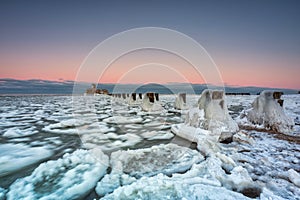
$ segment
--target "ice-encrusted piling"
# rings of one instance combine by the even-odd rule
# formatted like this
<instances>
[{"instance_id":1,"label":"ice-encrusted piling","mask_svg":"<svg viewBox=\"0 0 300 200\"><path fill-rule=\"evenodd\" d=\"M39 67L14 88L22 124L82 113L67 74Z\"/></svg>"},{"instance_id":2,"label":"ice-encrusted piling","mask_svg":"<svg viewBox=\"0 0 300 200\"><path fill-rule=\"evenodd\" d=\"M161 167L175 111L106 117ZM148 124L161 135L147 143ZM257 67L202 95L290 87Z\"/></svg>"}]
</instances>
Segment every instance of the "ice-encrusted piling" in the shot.
<instances>
[{"instance_id":1,"label":"ice-encrusted piling","mask_svg":"<svg viewBox=\"0 0 300 200\"><path fill-rule=\"evenodd\" d=\"M186 102L186 93L179 93L176 98L175 101L174 105L175 109L182 110L187 109Z\"/></svg>"},{"instance_id":2,"label":"ice-encrusted piling","mask_svg":"<svg viewBox=\"0 0 300 200\"><path fill-rule=\"evenodd\" d=\"M142 93L137 94L139 95L139 99L142 99L142 95L143 97Z\"/></svg>"},{"instance_id":3,"label":"ice-encrusted piling","mask_svg":"<svg viewBox=\"0 0 300 200\"><path fill-rule=\"evenodd\" d=\"M226 127L227 131L231 132L235 132L238 131L238 127L234 120L233 120L229 114L227 106L225 99L224 91L218 90L208 90L208 89L203 91L200 98L199 97L198 103L199 109L204 111L204 113L205 123L203 124L205 129L214 129L215 127L219 127L220 125Z\"/></svg>"},{"instance_id":4,"label":"ice-encrusted piling","mask_svg":"<svg viewBox=\"0 0 300 200\"><path fill-rule=\"evenodd\" d=\"M261 92L261 94L256 98L252 104L252 108L241 115L240 118L246 118L250 125L256 126L256 125L260 126L262 125L265 129L280 133L289 133L293 131L294 121L284 113L283 105L283 101L281 98L282 92L278 92L266 90L266 91ZM241 126L245 122L241 119Z\"/></svg>"},{"instance_id":5,"label":"ice-encrusted piling","mask_svg":"<svg viewBox=\"0 0 300 200\"><path fill-rule=\"evenodd\" d=\"M158 101L159 101L159 93L157 93L153 94L155 95L155 100Z\"/></svg>"},{"instance_id":6,"label":"ice-encrusted piling","mask_svg":"<svg viewBox=\"0 0 300 200\"><path fill-rule=\"evenodd\" d=\"M223 142L227 143L231 141L233 136L238 130L238 126L236 122L232 119L228 112L227 105L225 100L223 91L215 90L204 90L201 95L198 102L198 107L192 108L187 112L185 123L181 124L173 125L171 130L177 135L193 142L197 142L197 147L200 151L206 155L211 155L218 151L218 142Z\"/></svg>"},{"instance_id":7,"label":"ice-encrusted piling","mask_svg":"<svg viewBox=\"0 0 300 200\"><path fill-rule=\"evenodd\" d=\"M146 93L143 98L143 100L141 106L142 110L145 111L150 112L148 111L152 112L159 111L163 110L163 108L160 103L159 101L155 101L155 94L153 93Z\"/></svg>"},{"instance_id":8,"label":"ice-encrusted piling","mask_svg":"<svg viewBox=\"0 0 300 200\"><path fill-rule=\"evenodd\" d=\"M134 93L130 94L130 96L128 102L129 105L137 105L141 102L137 100L137 98L136 93Z\"/></svg>"},{"instance_id":9,"label":"ice-encrusted piling","mask_svg":"<svg viewBox=\"0 0 300 200\"><path fill-rule=\"evenodd\" d=\"M126 99L126 93L123 93L122 95L123 99Z\"/></svg>"},{"instance_id":10,"label":"ice-encrusted piling","mask_svg":"<svg viewBox=\"0 0 300 200\"><path fill-rule=\"evenodd\" d=\"M131 96L134 102L135 100L136 102L136 93L132 93Z\"/></svg>"},{"instance_id":11,"label":"ice-encrusted piling","mask_svg":"<svg viewBox=\"0 0 300 200\"><path fill-rule=\"evenodd\" d=\"M154 93L146 93L147 98L148 96L149 102L154 103Z\"/></svg>"}]
</instances>

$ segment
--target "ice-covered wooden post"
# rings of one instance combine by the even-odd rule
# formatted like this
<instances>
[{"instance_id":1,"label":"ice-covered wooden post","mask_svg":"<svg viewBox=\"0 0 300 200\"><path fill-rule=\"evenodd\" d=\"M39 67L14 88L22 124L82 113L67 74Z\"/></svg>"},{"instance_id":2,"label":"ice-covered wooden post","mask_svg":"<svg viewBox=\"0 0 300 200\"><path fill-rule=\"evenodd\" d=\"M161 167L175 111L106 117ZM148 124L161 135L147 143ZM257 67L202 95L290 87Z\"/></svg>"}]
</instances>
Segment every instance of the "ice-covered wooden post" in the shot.
<instances>
[{"instance_id":1,"label":"ice-covered wooden post","mask_svg":"<svg viewBox=\"0 0 300 200\"><path fill-rule=\"evenodd\" d=\"M155 95L156 94L148 92L150 93L146 93L143 98L141 106L142 110L145 111L149 112L150 110L150 112L159 111L163 110L163 108L160 103L159 101L155 101Z\"/></svg>"},{"instance_id":2,"label":"ice-covered wooden post","mask_svg":"<svg viewBox=\"0 0 300 200\"><path fill-rule=\"evenodd\" d=\"M137 94L139 95L139 99L142 99L143 98L142 95L143 97L142 93Z\"/></svg>"},{"instance_id":3,"label":"ice-covered wooden post","mask_svg":"<svg viewBox=\"0 0 300 200\"><path fill-rule=\"evenodd\" d=\"M136 93L132 93L131 96L134 102L135 100L136 102Z\"/></svg>"},{"instance_id":4,"label":"ice-covered wooden post","mask_svg":"<svg viewBox=\"0 0 300 200\"><path fill-rule=\"evenodd\" d=\"M276 91L274 92L273 93L273 97L276 101L277 99L277 101L282 108L283 106L283 102L285 101L281 99L281 97L283 94L283 92L280 92Z\"/></svg>"},{"instance_id":5,"label":"ice-covered wooden post","mask_svg":"<svg viewBox=\"0 0 300 200\"><path fill-rule=\"evenodd\" d=\"M215 127L217 123L222 123L226 128L229 132L234 132L238 131L238 127L236 123L231 117L229 114L226 102L225 103L225 98L224 91L220 90L211 90L207 89L202 92L201 96L198 101L198 103L199 109L204 110L204 116L207 121L206 125L208 130L211 127Z\"/></svg>"},{"instance_id":6,"label":"ice-covered wooden post","mask_svg":"<svg viewBox=\"0 0 300 200\"><path fill-rule=\"evenodd\" d=\"M155 95L155 100L158 101L159 101L159 93L157 93L153 94Z\"/></svg>"},{"instance_id":7,"label":"ice-covered wooden post","mask_svg":"<svg viewBox=\"0 0 300 200\"><path fill-rule=\"evenodd\" d=\"M123 99L126 99L126 94L124 92L122 95Z\"/></svg>"},{"instance_id":8,"label":"ice-covered wooden post","mask_svg":"<svg viewBox=\"0 0 300 200\"><path fill-rule=\"evenodd\" d=\"M147 97L149 98L149 102L154 103L154 93L146 93Z\"/></svg>"},{"instance_id":9,"label":"ice-covered wooden post","mask_svg":"<svg viewBox=\"0 0 300 200\"><path fill-rule=\"evenodd\" d=\"M186 93L179 93L176 98L175 101L174 105L175 109L181 110L186 109L187 109L186 102Z\"/></svg>"},{"instance_id":10,"label":"ice-covered wooden post","mask_svg":"<svg viewBox=\"0 0 300 200\"><path fill-rule=\"evenodd\" d=\"M294 123L293 119L292 119L285 114L283 108L283 100L279 98L281 98L282 92L269 91L267 90L262 92L261 92L259 96L256 98L252 104L252 109L250 110L245 114L248 121L255 125L262 125L267 129L269 129L275 132L284 133L290 133L293 129Z\"/></svg>"}]
</instances>

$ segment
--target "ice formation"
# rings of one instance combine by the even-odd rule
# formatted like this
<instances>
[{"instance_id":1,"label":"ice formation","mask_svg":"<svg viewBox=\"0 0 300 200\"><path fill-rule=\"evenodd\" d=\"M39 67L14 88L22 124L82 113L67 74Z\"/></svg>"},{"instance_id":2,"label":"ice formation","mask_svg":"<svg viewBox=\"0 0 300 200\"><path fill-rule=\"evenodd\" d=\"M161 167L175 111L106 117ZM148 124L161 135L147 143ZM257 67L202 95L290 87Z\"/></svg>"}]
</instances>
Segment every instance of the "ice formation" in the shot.
<instances>
[{"instance_id":1,"label":"ice formation","mask_svg":"<svg viewBox=\"0 0 300 200\"><path fill-rule=\"evenodd\" d=\"M188 108L186 104L186 93L179 93L176 98L174 104L174 108L180 110L184 110Z\"/></svg>"},{"instance_id":2,"label":"ice formation","mask_svg":"<svg viewBox=\"0 0 300 200\"><path fill-rule=\"evenodd\" d=\"M239 122L242 126L244 125L248 126L247 121L254 126L256 125L261 126L267 129L280 133L290 133L293 129L294 121L284 113L283 104L283 100L279 98L281 97L282 93L278 92L270 91L265 91L261 92L261 94L256 98L252 104L252 108L241 115ZM247 120L246 123L243 118Z\"/></svg>"},{"instance_id":3,"label":"ice formation","mask_svg":"<svg viewBox=\"0 0 300 200\"><path fill-rule=\"evenodd\" d=\"M163 108L158 100L158 98L155 99L154 97L154 93L146 93L143 97L142 103L141 106L142 110L148 112L162 111L163 109Z\"/></svg>"},{"instance_id":4,"label":"ice formation","mask_svg":"<svg viewBox=\"0 0 300 200\"><path fill-rule=\"evenodd\" d=\"M36 129L33 127L25 129L20 129L16 127L12 127L14 128L10 128L2 135L5 137L12 138L28 136L38 133L38 131L33 129Z\"/></svg>"},{"instance_id":5,"label":"ice formation","mask_svg":"<svg viewBox=\"0 0 300 200\"><path fill-rule=\"evenodd\" d=\"M209 90L207 89L202 92L201 96L198 101L198 105L200 110L204 110L204 117L206 121L203 124L206 129L215 129L216 127L225 126L230 132L234 132L238 131L238 127L236 123L231 117L228 112L227 105L224 95L224 91L213 90Z\"/></svg>"},{"instance_id":6,"label":"ice formation","mask_svg":"<svg viewBox=\"0 0 300 200\"><path fill-rule=\"evenodd\" d=\"M110 174L108 174L97 184L96 191L98 194L102 196L113 191L115 189L121 186L129 184L144 176L153 176L162 173L168 175L178 172L184 172L189 169L194 163L198 163L204 160L203 156L196 151L185 147L181 147L177 145L173 144L169 144L165 145L160 145L149 148L134 150L121 151L113 152L111 155L111 159L110 161L112 170Z\"/></svg>"},{"instance_id":7,"label":"ice formation","mask_svg":"<svg viewBox=\"0 0 300 200\"><path fill-rule=\"evenodd\" d=\"M7 200L22 199L78 199L83 197L93 188L94 188L97 182L106 172L108 164L108 157L102 153L98 148L91 151L78 150L71 154L66 154L60 159L43 163L33 171L31 175L17 180L10 186L7 195Z\"/></svg>"},{"instance_id":8,"label":"ice formation","mask_svg":"<svg viewBox=\"0 0 300 200\"><path fill-rule=\"evenodd\" d=\"M220 141L231 141L235 132L238 131L238 127L235 121L231 117L228 112L227 105L224 98L224 92L220 91L204 90L201 95L198 101L198 108L192 108L187 112L185 123L181 124L177 124L173 125L171 129L173 133L190 141L196 142L200 151L206 155L219 151L219 148L217 142Z\"/></svg>"},{"instance_id":9,"label":"ice formation","mask_svg":"<svg viewBox=\"0 0 300 200\"><path fill-rule=\"evenodd\" d=\"M289 169L291 170L288 170L288 174L289 180L297 186L300 187L300 174L293 169Z\"/></svg>"},{"instance_id":10,"label":"ice formation","mask_svg":"<svg viewBox=\"0 0 300 200\"><path fill-rule=\"evenodd\" d=\"M141 99L139 97L136 93L132 93L131 95L130 93L130 97L128 101L128 104L131 106L139 105L141 103Z\"/></svg>"},{"instance_id":11,"label":"ice formation","mask_svg":"<svg viewBox=\"0 0 300 200\"><path fill-rule=\"evenodd\" d=\"M192 181L192 183L180 180L175 180L164 175L160 174L154 177L144 177L137 181L129 185L124 186L117 189L111 194L108 195L103 198L107 200L114 199L126 199L130 200L141 199L147 199L151 200L162 199L187 199L191 200L202 199L221 199L234 200L239 199L244 200L251 200L241 194L228 190L222 187L213 186L199 183Z\"/></svg>"},{"instance_id":12,"label":"ice formation","mask_svg":"<svg viewBox=\"0 0 300 200\"><path fill-rule=\"evenodd\" d=\"M124 134L120 135L110 132L108 133L102 133L98 133L86 134L81 137L82 142L84 147L88 149L92 149L98 147L102 150L105 151L111 151L113 150L132 146L140 142L141 142L142 138L137 135L129 133Z\"/></svg>"},{"instance_id":13,"label":"ice formation","mask_svg":"<svg viewBox=\"0 0 300 200\"><path fill-rule=\"evenodd\" d=\"M1 144L0 147L0 177L11 173L21 169L25 167L38 162L49 157L53 154L53 152L43 147L32 147L22 144Z\"/></svg>"},{"instance_id":14,"label":"ice formation","mask_svg":"<svg viewBox=\"0 0 300 200\"><path fill-rule=\"evenodd\" d=\"M5 190L5 189L0 187L0 200L5 200L5 198L7 190Z\"/></svg>"},{"instance_id":15,"label":"ice formation","mask_svg":"<svg viewBox=\"0 0 300 200\"><path fill-rule=\"evenodd\" d=\"M175 172L183 172L187 170L195 163L197 163L203 160L203 156L196 151L185 147L181 147L175 144L169 143L171 144L154 146L150 148L134 150L121 151L113 152L111 155L111 161L112 169L125 173L138 178L144 176L152 176L159 173L163 173L169 175Z\"/></svg>"},{"instance_id":16,"label":"ice formation","mask_svg":"<svg viewBox=\"0 0 300 200\"><path fill-rule=\"evenodd\" d=\"M140 123L144 120L140 117L133 117L117 116L114 116L107 118L103 120L104 122L116 124L123 124L136 123Z\"/></svg>"}]
</instances>

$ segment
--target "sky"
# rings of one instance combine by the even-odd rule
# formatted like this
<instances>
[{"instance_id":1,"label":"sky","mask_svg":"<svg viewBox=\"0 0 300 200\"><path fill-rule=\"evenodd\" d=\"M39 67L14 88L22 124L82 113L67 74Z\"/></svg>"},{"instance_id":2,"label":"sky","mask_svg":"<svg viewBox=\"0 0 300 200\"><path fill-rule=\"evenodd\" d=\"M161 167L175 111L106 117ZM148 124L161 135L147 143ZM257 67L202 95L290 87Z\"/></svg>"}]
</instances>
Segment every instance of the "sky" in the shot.
<instances>
[{"instance_id":1,"label":"sky","mask_svg":"<svg viewBox=\"0 0 300 200\"><path fill-rule=\"evenodd\" d=\"M237 86L255 86L300 89L300 36L300 1L253 0L203 1L87 1L66 0L60 1L31 1L0 0L0 78L8 78L21 80L38 79L54 81L77 81L77 74L82 64L91 51L100 43L113 35L130 29L144 27L162 27L178 31L192 38L204 47L219 69L222 79L226 85ZM126 83L173 82L182 82L203 83L203 77L197 75L191 66L181 59L169 53L153 50L152 51L132 52L113 62L110 68L98 80L105 83L122 82ZM83 81L90 82L88 74ZM130 67L136 67L133 71L126 70Z\"/></svg>"}]
</instances>

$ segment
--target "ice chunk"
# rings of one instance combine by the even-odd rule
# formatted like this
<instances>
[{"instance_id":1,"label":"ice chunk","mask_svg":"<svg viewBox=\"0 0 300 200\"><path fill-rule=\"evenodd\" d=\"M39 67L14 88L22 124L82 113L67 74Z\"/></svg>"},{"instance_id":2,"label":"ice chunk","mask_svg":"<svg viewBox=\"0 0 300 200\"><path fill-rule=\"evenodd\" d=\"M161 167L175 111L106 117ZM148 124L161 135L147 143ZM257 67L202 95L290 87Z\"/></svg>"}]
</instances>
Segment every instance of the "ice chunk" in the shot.
<instances>
[{"instance_id":1,"label":"ice chunk","mask_svg":"<svg viewBox=\"0 0 300 200\"><path fill-rule=\"evenodd\" d=\"M241 166L237 166L230 172L231 174L227 176L227 179L223 180L223 183L226 184L227 188L235 189L236 190L240 192L248 188L254 188L254 183L250 176L249 175L246 169Z\"/></svg>"},{"instance_id":2,"label":"ice chunk","mask_svg":"<svg viewBox=\"0 0 300 200\"><path fill-rule=\"evenodd\" d=\"M1 144L0 147L0 177L6 175L30 165L38 162L49 157L53 154L53 152L43 147L31 147L21 144Z\"/></svg>"},{"instance_id":3,"label":"ice chunk","mask_svg":"<svg viewBox=\"0 0 300 200\"><path fill-rule=\"evenodd\" d=\"M119 187L123 186L128 185L136 181L136 178L130 176L126 174L114 173L110 173L112 174L106 174L97 185L95 189L96 193L101 196L103 196L107 194L112 192Z\"/></svg>"},{"instance_id":4,"label":"ice chunk","mask_svg":"<svg viewBox=\"0 0 300 200\"><path fill-rule=\"evenodd\" d=\"M0 187L0 200L5 200L5 198L7 190L5 190L5 189Z\"/></svg>"},{"instance_id":5,"label":"ice chunk","mask_svg":"<svg viewBox=\"0 0 300 200\"><path fill-rule=\"evenodd\" d=\"M175 136L170 132L162 131L147 131L149 132L145 132L141 134L143 138L145 138L149 140L156 140L165 139L169 139Z\"/></svg>"},{"instance_id":6,"label":"ice chunk","mask_svg":"<svg viewBox=\"0 0 300 200\"><path fill-rule=\"evenodd\" d=\"M44 131L57 134L70 134L74 135L78 134L81 135L93 133L104 133L112 131L116 131L114 127L108 127L106 123L104 122L95 122L91 124L82 126L79 126L79 124L83 125L85 123L81 122L83 123L79 123L75 126L61 126L61 123L54 124L50 124L50 125L44 127L43 130ZM77 126L78 124L78 128Z\"/></svg>"},{"instance_id":7,"label":"ice chunk","mask_svg":"<svg viewBox=\"0 0 300 200\"><path fill-rule=\"evenodd\" d=\"M273 131L281 133L289 133L293 130L294 122L291 118L286 115L282 106L283 100L280 99L280 95L276 92L272 91L268 91L266 90L261 93L254 101L252 104L252 108L241 115L240 118L246 118L251 123L255 125L263 125L266 129L270 129ZM244 125L242 119L239 124Z\"/></svg>"},{"instance_id":8,"label":"ice chunk","mask_svg":"<svg viewBox=\"0 0 300 200\"><path fill-rule=\"evenodd\" d=\"M129 133L122 135L118 135L114 133L110 132L111 133L103 134L105 133L100 133L86 134L81 137L82 141L84 147L90 149L98 147L100 148L104 151L109 151L125 147L129 147L134 145L138 143L142 140L142 138L134 134Z\"/></svg>"},{"instance_id":9,"label":"ice chunk","mask_svg":"<svg viewBox=\"0 0 300 200\"><path fill-rule=\"evenodd\" d=\"M33 129L36 129L33 127L26 129L21 130L21 129L14 127L13 128L9 128L3 135L5 137L12 138L28 136L38 133L38 131Z\"/></svg>"},{"instance_id":10,"label":"ice chunk","mask_svg":"<svg viewBox=\"0 0 300 200\"><path fill-rule=\"evenodd\" d=\"M149 148L134 150L122 151L118 151L111 154L111 161L112 169L120 171L135 177L150 176L155 175L159 173L163 173L169 175L176 172L183 172L191 168L192 165L201 161L204 159L202 155L196 151L188 148L179 146L174 144L168 144L166 145L160 145Z\"/></svg>"},{"instance_id":11,"label":"ice chunk","mask_svg":"<svg viewBox=\"0 0 300 200\"><path fill-rule=\"evenodd\" d=\"M134 150L121 151L113 152L111 155L111 173L106 175L97 185L96 190L97 194L101 196L108 194L115 190L116 188L130 184L136 180L136 178L140 178L144 176L152 176L161 173L168 175L178 172L183 172L189 169L195 163L197 163L205 159L198 152L185 147L181 147L174 144L169 144L165 145L154 146L150 148Z\"/></svg>"},{"instance_id":12,"label":"ice chunk","mask_svg":"<svg viewBox=\"0 0 300 200\"><path fill-rule=\"evenodd\" d=\"M140 117L133 117L117 116L112 116L114 117L110 117L103 120L104 122L116 124L125 124L136 123L140 123L144 120Z\"/></svg>"},{"instance_id":13,"label":"ice chunk","mask_svg":"<svg viewBox=\"0 0 300 200\"><path fill-rule=\"evenodd\" d=\"M91 150L93 151L82 150L78 150L71 154L66 154L60 159L43 163L33 171L31 175L17 180L11 185L7 194L7 200L20 199L76 199L84 197L92 188L94 188L97 182L106 172L108 164L108 157L98 149Z\"/></svg>"},{"instance_id":14,"label":"ice chunk","mask_svg":"<svg viewBox=\"0 0 300 200\"><path fill-rule=\"evenodd\" d=\"M242 199L249 199L241 194L230 191L222 187L217 187L209 185L188 183L184 183L180 180L174 180L161 174L154 177L143 177L139 180L129 185L118 188L113 193L106 196L102 199L147 199L151 200L160 199L187 199L191 200L202 199L225 199L229 200Z\"/></svg>"},{"instance_id":15,"label":"ice chunk","mask_svg":"<svg viewBox=\"0 0 300 200\"><path fill-rule=\"evenodd\" d=\"M284 198L282 198L272 193L273 192L267 189L268 188L263 188L262 192L260 196L260 199L263 200L284 200Z\"/></svg>"},{"instance_id":16,"label":"ice chunk","mask_svg":"<svg viewBox=\"0 0 300 200\"><path fill-rule=\"evenodd\" d=\"M298 173L294 170L293 169L289 169L288 172L288 174L289 180L297 186L300 187L300 177L299 173Z\"/></svg>"}]
</instances>

